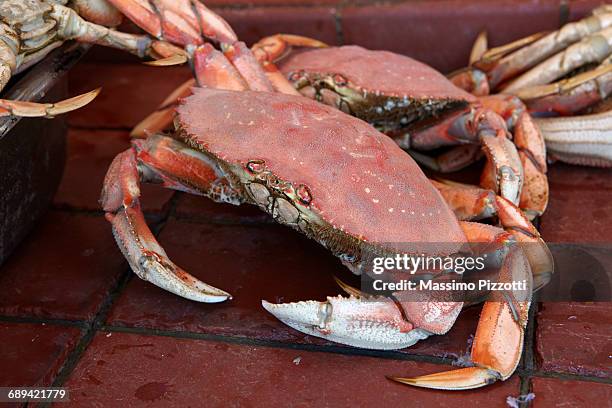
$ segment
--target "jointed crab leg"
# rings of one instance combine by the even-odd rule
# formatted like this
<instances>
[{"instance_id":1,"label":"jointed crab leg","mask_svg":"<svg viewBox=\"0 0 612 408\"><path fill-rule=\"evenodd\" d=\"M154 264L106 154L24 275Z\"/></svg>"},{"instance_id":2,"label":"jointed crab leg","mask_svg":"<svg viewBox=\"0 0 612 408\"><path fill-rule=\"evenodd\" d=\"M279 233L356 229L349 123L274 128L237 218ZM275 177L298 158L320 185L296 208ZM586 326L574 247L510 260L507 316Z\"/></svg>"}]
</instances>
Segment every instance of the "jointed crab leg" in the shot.
<instances>
[{"instance_id":1,"label":"jointed crab leg","mask_svg":"<svg viewBox=\"0 0 612 408\"><path fill-rule=\"evenodd\" d=\"M502 83L534 67L546 59L576 43L600 31L612 26L612 8L608 6L602 6L594 11L593 15L576 22L568 23L560 29L544 36L540 34L533 35L504 46L491 49L484 53L480 61L476 61L471 68L454 73L451 78L455 84L469 91L472 89L476 91L475 95L482 95L488 93L489 89L494 90ZM579 61L583 58L582 52L590 53L589 46L573 47L573 51L565 54L568 60ZM546 74L546 70L534 69L534 73L539 72ZM482 78L482 72L486 72L488 80ZM592 46L601 41L594 39L585 42L595 41ZM533 73L529 75L541 75Z\"/></svg>"},{"instance_id":2,"label":"jointed crab leg","mask_svg":"<svg viewBox=\"0 0 612 408\"><path fill-rule=\"evenodd\" d=\"M505 380L513 373L519 363L527 320L527 315L530 304L530 284L529 290L518 293L504 292L493 300L485 302L480 317L471 352L471 360L475 367L470 367L412 378L390 377L394 380L406 384L420 387L451 390L456 390L478 388L499 380ZM530 283L530 265L520 250L515 250L511 247L504 261L498 282L507 283L520 279ZM491 241L502 242L506 245L511 245L512 239L508 234L482 224L462 223L467 236L479 241L485 238Z\"/></svg>"},{"instance_id":3,"label":"jointed crab leg","mask_svg":"<svg viewBox=\"0 0 612 408\"><path fill-rule=\"evenodd\" d=\"M604 113L574 117L535 119L542 130L549 150L549 154L551 158L574 164L603 167L612 167L612 111L602 112Z\"/></svg>"},{"instance_id":4,"label":"jointed crab leg","mask_svg":"<svg viewBox=\"0 0 612 408\"><path fill-rule=\"evenodd\" d=\"M612 51L612 26L595 33L548 59L514 80L507 86L501 90L508 93L513 93L525 87L548 83L557 79L586 64L593 63L599 63L609 56Z\"/></svg>"},{"instance_id":5,"label":"jointed crab leg","mask_svg":"<svg viewBox=\"0 0 612 408\"><path fill-rule=\"evenodd\" d=\"M107 0L142 29L157 38L182 46L193 45L197 46L205 43L206 39L223 43L232 43L238 40L236 35L227 22L200 2L195 0Z\"/></svg>"},{"instance_id":6,"label":"jointed crab leg","mask_svg":"<svg viewBox=\"0 0 612 408\"><path fill-rule=\"evenodd\" d=\"M420 149L430 149L459 142L473 144L482 148L488 160L488 167L483 174L483 181L487 187L495 191L515 204L519 204L520 196L524 180L524 176L520 158L515 146L510 140L506 126L502 118L489 109L479 107L475 107L458 116L453 116L430 128L410 134L410 148ZM459 158L453 155L451 162L448 155L430 159L412 150L411 155L419 162L437 171L448 172L457 170L470 164L476 157L461 155ZM458 147L459 151L462 153L466 151L465 147ZM473 148L466 152L473 152Z\"/></svg>"},{"instance_id":7,"label":"jointed crab leg","mask_svg":"<svg viewBox=\"0 0 612 408\"><path fill-rule=\"evenodd\" d=\"M538 290L550 281L553 271L553 257L537 230L521 210L507 200L497 195L492 191L474 186L448 181L440 181L430 180L442 195L447 203L453 210L458 219L473 221L497 216L501 227L514 236L528 259L531 266L533 278L533 291Z\"/></svg>"},{"instance_id":8,"label":"jointed crab leg","mask_svg":"<svg viewBox=\"0 0 612 408\"><path fill-rule=\"evenodd\" d=\"M537 116L560 115L573 115L608 97L612 92L612 57L608 57L604 62L594 69L577 75L573 77L550 84L524 88L517 91L516 95L524 100L530 112Z\"/></svg>"},{"instance_id":9,"label":"jointed crab leg","mask_svg":"<svg viewBox=\"0 0 612 408\"><path fill-rule=\"evenodd\" d=\"M240 203L240 193L231 188L220 171L204 156L169 138L152 136L145 141L136 141L134 147L118 155L113 162L106 176L101 200L107 219L111 222L116 240L132 269L139 277L180 296L192 300L209 303L219 302L232 298L228 293L204 283L186 272L171 261L146 224L139 202L140 190L140 181L163 183L166 187L207 196L216 200L233 203Z\"/></svg>"}]
</instances>

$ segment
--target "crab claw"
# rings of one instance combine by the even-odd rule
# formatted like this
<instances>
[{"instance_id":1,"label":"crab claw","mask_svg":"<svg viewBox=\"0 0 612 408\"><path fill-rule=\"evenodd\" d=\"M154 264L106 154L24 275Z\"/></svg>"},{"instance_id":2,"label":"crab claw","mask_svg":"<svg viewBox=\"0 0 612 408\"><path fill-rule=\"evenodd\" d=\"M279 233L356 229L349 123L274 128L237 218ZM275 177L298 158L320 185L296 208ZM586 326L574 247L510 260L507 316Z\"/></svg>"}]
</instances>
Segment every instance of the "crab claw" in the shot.
<instances>
[{"instance_id":1,"label":"crab claw","mask_svg":"<svg viewBox=\"0 0 612 408\"><path fill-rule=\"evenodd\" d=\"M397 305L389 299L381 298L374 300L362 300L352 296L348 298L339 297L328 297L326 302L312 301L303 301L294 303L274 304L262 300L262 306L285 324L301 332L335 342L363 348L387 350L398 349L411 346L419 340L427 338L431 333L425 330L414 327L410 322L406 321Z\"/></svg>"},{"instance_id":2,"label":"crab claw","mask_svg":"<svg viewBox=\"0 0 612 408\"><path fill-rule=\"evenodd\" d=\"M184 64L188 62L188 57L184 54L175 54L168 57L162 58L155 60L149 61L145 61L143 64L151 66L163 67L170 66L180 65Z\"/></svg>"},{"instance_id":3,"label":"crab claw","mask_svg":"<svg viewBox=\"0 0 612 408\"><path fill-rule=\"evenodd\" d=\"M143 165L140 174L135 149L129 149L116 157L111 165L105 178L101 201L107 220L112 224L113 234L121 250L133 271L142 279L150 282L159 287L185 298L196 301L210 303L216 303L231 299L231 294L202 282L173 263L159 244L147 225L139 203L140 189L139 183L141 175L150 173Z\"/></svg>"},{"instance_id":4,"label":"crab claw","mask_svg":"<svg viewBox=\"0 0 612 408\"><path fill-rule=\"evenodd\" d=\"M452 390L472 389L487 385L501 379L499 374L493 370L477 367L468 367L451 371L437 373L413 378L406 378L387 376L388 379L404 384L425 388ZM449 388L449 384L453 384L453 388Z\"/></svg>"},{"instance_id":5,"label":"crab claw","mask_svg":"<svg viewBox=\"0 0 612 408\"><path fill-rule=\"evenodd\" d=\"M0 117L5 116L34 117L42 117L51 118L57 115L66 113L80 108L88 104L96 98L99 93L101 88L55 103L35 103L31 102L6 100L0 99Z\"/></svg>"},{"instance_id":6,"label":"crab claw","mask_svg":"<svg viewBox=\"0 0 612 408\"><path fill-rule=\"evenodd\" d=\"M401 383L419 387L450 390L462 390L482 387L498 380L505 380L513 374L520 360L531 297L531 275L532 271L528 258L507 232L502 232L493 227L482 224L465 223L461 224L470 242L503 242L509 249L499 272L498 282L503 284L524 281L526 287L494 293L493 298L484 304L479 320L471 352L471 361L475 366L411 378L387 377Z\"/></svg>"}]
</instances>

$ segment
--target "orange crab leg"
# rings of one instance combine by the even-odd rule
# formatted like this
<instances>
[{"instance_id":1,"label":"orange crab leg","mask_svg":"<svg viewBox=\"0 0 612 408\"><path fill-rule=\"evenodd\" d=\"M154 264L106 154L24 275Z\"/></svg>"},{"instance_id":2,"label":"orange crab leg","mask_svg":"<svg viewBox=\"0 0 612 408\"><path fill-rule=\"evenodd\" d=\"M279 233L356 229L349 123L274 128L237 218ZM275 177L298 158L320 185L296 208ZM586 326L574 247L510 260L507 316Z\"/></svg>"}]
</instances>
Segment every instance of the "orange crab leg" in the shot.
<instances>
[{"instance_id":1,"label":"orange crab leg","mask_svg":"<svg viewBox=\"0 0 612 408\"><path fill-rule=\"evenodd\" d=\"M494 111L505 119L508 128L514 137L514 143L518 151L524 174L524 181L521 193L519 206L526 211L530 218L543 214L547 206L549 194L549 189L547 177L546 148L543 135L533 121L525 106L519 98L513 96L499 94L480 98L479 101L486 107Z\"/></svg>"},{"instance_id":2,"label":"orange crab leg","mask_svg":"<svg viewBox=\"0 0 612 408\"><path fill-rule=\"evenodd\" d=\"M274 87L267 77L263 69L249 48L242 42L237 42L231 45L227 45L223 47L223 53L238 71L248 84L251 90L266 92L274 92Z\"/></svg>"},{"instance_id":3,"label":"orange crab leg","mask_svg":"<svg viewBox=\"0 0 612 408\"><path fill-rule=\"evenodd\" d=\"M473 106L469 109L448 118L433 126L413 133L410 138L410 148L419 149L430 149L460 143L482 146L482 149L488 160L481 184L495 191L512 202L518 204L524 179L520 158L515 145L510 141L505 121L492 110L478 106ZM473 153L477 150L473 147L460 146L451 151L451 156L441 156L437 158L428 158L421 154L411 151L412 157L419 162L437 171L454 171L475 161L479 156Z\"/></svg>"},{"instance_id":4,"label":"orange crab leg","mask_svg":"<svg viewBox=\"0 0 612 408\"><path fill-rule=\"evenodd\" d=\"M609 58L596 69L579 74L571 78L547 85L537 86L521 89L516 93L526 104L533 115L540 116L561 115L565 116L575 114L608 97L612 92L612 58Z\"/></svg>"},{"instance_id":5,"label":"orange crab leg","mask_svg":"<svg viewBox=\"0 0 612 408\"><path fill-rule=\"evenodd\" d=\"M438 189L459 220L477 220L497 216L500 224L506 231L513 235L520 244L523 251L527 257L531 266L533 276L534 290L538 290L550 281L553 270L553 260L550 252L537 230L520 209L504 198L495 195L493 191L470 185L448 181L439 181L431 180L432 184Z\"/></svg>"},{"instance_id":6,"label":"orange crab leg","mask_svg":"<svg viewBox=\"0 0 612 408\"><path fill-rule=\"evenodd\" d=\"M530 265L522 251L514 245L511 235L488 225L463 222L462 227L470 242L499 242L509 247L500 272L498 282L507 283L523 279L527 284L527 290L512 292L504 292L504 295L485 302L480 317L471 352L471 360L475 366L449 371L411 378L393 377L388 378L401 383L419 387L450 390L457 390L478 388L499 380L504 380L512 375L519 363L531 297Z\"/></svg>"},{"instance_id":7,"label":"orange crab leg","mask_svg":"<svg viewBox=\"0 0 612 408\"><path fill-rule=\"evenodd\" d=\"M221 172L204 155L196 154L186 146L170 138L158 136L153 136L144 141L136 141L135 147L118 155L111 165L105 178L101 201L107 219L112 225L115 238L132 269L139 277L180 296L197 301L211 303L219 302L232 298L228 293L204 283L186 272L171 261L146 224L139 202L141 180L150 182L161 183L170 188L208 196L219 201L239 203L241 194L231 188Z\"/></svg>"}]
</instances>

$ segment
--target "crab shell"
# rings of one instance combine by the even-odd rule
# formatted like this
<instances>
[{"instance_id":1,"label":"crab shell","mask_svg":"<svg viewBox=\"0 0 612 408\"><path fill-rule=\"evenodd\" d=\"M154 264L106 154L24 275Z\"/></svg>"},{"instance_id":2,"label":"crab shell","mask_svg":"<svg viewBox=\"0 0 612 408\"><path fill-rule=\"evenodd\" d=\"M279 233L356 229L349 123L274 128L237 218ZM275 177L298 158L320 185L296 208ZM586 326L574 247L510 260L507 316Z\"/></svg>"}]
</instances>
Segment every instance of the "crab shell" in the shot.
<instances>
[{"instance_id":1,"label":"crab shell","mask_svg":"<svg viewBox=\"0 0 612 408\"><path fill-rule=\"evenodd\" d=\"M457 252L466 239L454 214L414 161L390 139L367 124L336 109L299 96L248 91L239 92L211 89L194 89L194 93L178 108L177 137L195 149L205 153L225 174L234 188L244 192L247 199L269 213L281 223L289 225L321 243L342 259L354 272L359 273L361 254L365 247L377 253L405 251L407 243L410 252L443 255Z\"/></svg>"},{"instance_id":2,"label":"crab shell","mask_svg":"<svg viewBox=\"0 0 612 408\"><path fill-rule=\"evenodd\" d=\"M452 84L447 78L427 65L408 57L385 51L371 51L358 46L335 47L299 50L291 53L278 63L279 68L300 92L324 102L336 97L330 91L341 97L340 103L335 102L341 109L371 123L384 132L407 126L431 117L437 117L448 111L463 107L474 101L475 97ZM376 70L370 69L374 65Z\"/></svg>"}]
</instances>

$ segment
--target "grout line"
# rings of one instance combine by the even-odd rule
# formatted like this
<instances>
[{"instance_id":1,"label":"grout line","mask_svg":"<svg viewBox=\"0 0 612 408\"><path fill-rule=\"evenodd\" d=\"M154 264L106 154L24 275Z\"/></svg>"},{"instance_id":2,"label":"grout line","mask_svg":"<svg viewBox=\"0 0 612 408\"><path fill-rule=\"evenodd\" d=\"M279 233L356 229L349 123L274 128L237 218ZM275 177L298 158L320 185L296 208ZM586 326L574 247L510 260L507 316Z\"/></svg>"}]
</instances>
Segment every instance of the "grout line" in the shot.
<instances>
[{"instance_id":1,"label":"grout line","mask_svg":"<svg viewBox=\"0 0 612 408\"><path fill-rule=\"evenodd\" d=\"M531 377L528 375L520 375L519 395L522 396L526 395L530 393L532 389L531 381ZM530 406L530 402L524 402L520 403L521 408L526 408Z\"/></svg>"},{"instance_id":2,"label":"grout line","mask_svg":"<svg viewBox=\"0 0 612 408\"><path fill-rule=\"evenodd\" d=\"M440 365L451 365L456 360L447 358L424 355L404 353L397 351L365 349L351 347L339 345L321 345L294 343L289 343L271 340L260 339L249 337L240 337L198 332L165 330L149 328L112 325L105 325L100 328L102 331L165 337L188 340L197 340L264 347L307 351L312 352L323 352L346 355L382 358L384 359L410 361L430 363Z\"/></svg>"},{"instance_id":3,"label":"grout line","mask_svg":"<svg viewBox=\"0 0 612 408\"><path fill-rule=\"evenodd\" d=\"M96 334L105 323L117 298L122 294L125 288L134 275L127 265L114 286L110 288L109 293L100 306L94 318L84 329L84 333L72 352L70 352L63 365L58 372L51 386L62 386L68 379L76 367L78 363L93 340ZM163 212L158 222L153 222L150 227L155 236L158 236L170 216L175 204L177 194L173 194L169 201L168 209ZM47 403L40 406L47 407L51 405Z\"/></svg>"},{"instance_id":4,"label":"grout line","mask_svg":"<svg viewBox=\"0 0 612 408\"><path fill-rule=\"evenodd\" d=\"M569 22L570 10L571 12L570 7L569 0L560 0L559 5L559 28Z\"/></svg>"},{"instance_id":5,"label":"grout line","mask_svg":"<svg viewBox=\"0 0 612 408\"><path fill-rule=\"evenodd\" d=\"M540 378L548 378L562 380L579 381L599 383L606 384L612 384L612 377L600 377L585 375L574 374L562 372L550 371L543 371L537 370L530 373L526 372L522 374L528 375L533 378L533 377Z\"/></svg>"},{"instance_id":6,"label":"grout line","mask_svg":"<svg viewBox=\"0 0 612 408\"><path fill-rule=\"evenodd\" d=\"M122 291L129 281L132 275L127 267L118 280L114 287L110 289L109 294L99 308L93 320L84 329L84 333L73 350L69 354L61 368L59 370L51 386L55 387L59 387L63 386L67 379L68 379L92 341L96 333L105 320L109 312L114 301ZM49 407L51 403L42 403L40 407Z\"/></svg>"},{"instance_id":7,"label":"grout line","mask_svg":"<svg viewBox=\"0 0 612 408\"><path fill-rule=\"evenodd\" d=\"M344 7L341 3L334 11L334 20L336 32L336 40L339 46L345 45L344 44L344 35L342 27L342 15L343 7Z\"/></svg>"},{"instance_id":8,"label":"grout line","mask_svg":"<svg viewBox=\"0 0 612 408\"><path fill-rule=\"evenodd\" d=\"M131 132L133 129L133 127L113 126L103 127L105 126L97 125L90 126L84 125L75 125L68 123L68 130L82 130L95 131L99 131L104 132L102 131ZM135 65L132 63L125 63L128 65Z\"/></svg>"},{"instance_id":9,"label":"grout line","mask_svg":"<svg viewBox=\"0 0 612 408\"><path fill-rule=\"evenodd\" d=\"M529 310L527 326L525 330L522 363L523 367L527 370L533 371L536 367L535 354L535 349L536 345L535 340L535 336L537 323L536 318L539 308L539 304L537 301L537 292L532 300L531 307Z\"/></svg>"},{"instance_id":10,"label":"grout line","mask_svg":"<svg viewBox=\"0 0 612 408\"><path fill-rule=\"evenodd\" d=\"M60 319L52 318L39 317L29 316L20 316L0 315L0 322L11 323L40 324L62 326L77 327L84 328L88 325L87 321L81 320Z\"/></svg>"}]
</instances>

